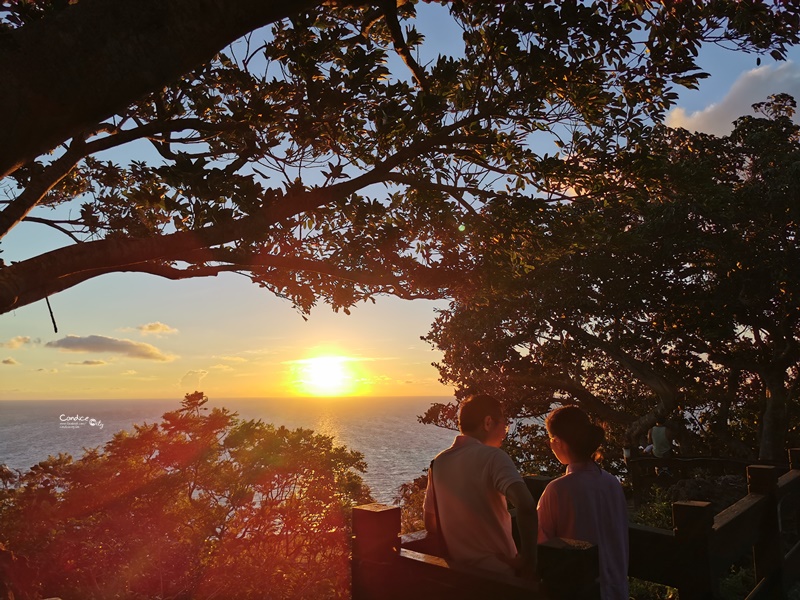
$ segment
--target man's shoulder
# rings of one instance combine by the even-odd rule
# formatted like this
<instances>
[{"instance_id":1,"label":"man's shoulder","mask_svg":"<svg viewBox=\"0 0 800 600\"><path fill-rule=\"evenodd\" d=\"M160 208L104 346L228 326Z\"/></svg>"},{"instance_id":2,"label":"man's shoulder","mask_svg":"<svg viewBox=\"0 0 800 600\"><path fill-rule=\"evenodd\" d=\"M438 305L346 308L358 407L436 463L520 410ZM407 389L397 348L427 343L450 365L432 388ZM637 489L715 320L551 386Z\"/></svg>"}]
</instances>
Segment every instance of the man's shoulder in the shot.
<instances>
[{"instance_id":1,"label":"man's shoulder","mask_svg":"<svg viewBox=\"0 0 800 600\"><path fill-rule=\"evenodd\" d=\"M508 454L502 449L487 445L474 438L467 436L458 436L452 446L439 453L434 460L444 462L451 458L459 457L468 457L486 461L496 461L513 463Z\"/></svg>"}]
</instances>

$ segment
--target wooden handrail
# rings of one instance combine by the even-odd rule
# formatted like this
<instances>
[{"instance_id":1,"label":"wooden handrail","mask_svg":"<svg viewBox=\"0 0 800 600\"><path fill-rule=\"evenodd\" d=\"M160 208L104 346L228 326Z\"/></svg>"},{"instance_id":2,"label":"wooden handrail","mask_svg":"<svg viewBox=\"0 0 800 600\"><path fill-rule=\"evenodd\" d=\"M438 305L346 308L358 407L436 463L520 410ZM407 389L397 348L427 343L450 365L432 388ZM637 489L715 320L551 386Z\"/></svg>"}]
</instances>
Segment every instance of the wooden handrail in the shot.
<instances>
[{"instance_id":1,"label":"wooden handrail","mask_svg":"<svg viewBox=\"0 0 800 600\"><path fill-rule=\"evenodd\" d=\"M596 547L585 542L557 538L539 545L539 570L541 585L522 579L466 567L426 552L432 547L425 531L400 536L400 507L377 504L371 504L354 508L353 515L352 595L355 600L407 600L411 596L416 600L438 600L450 598L461 600L482 600L499 597L509 600L597 600L599 596L599 559Z\"/></svg>"},{"instance_id":2,"label":"wooden handrail","mask_svg":"<svg viewBox=\"0 0 800 600\"><path fill-rule=\"evenodd\" d=\"M789 585L800 580L800 542L785 554L782 547L780 514L792 510L800 518L800 449L789 450L791 470L779 476L782 469L773 465L751 465L747 467L748 494L715 516L708 502L673 502L673 531L633 524L629 526L630 552L629 574L634 577L678 588L681 600L703 600L717 598L720 579L744 556L750 553L755 568L756 584L747 600L783 599ZM539 546L540 572L551 576L551 589L527 590L521 580L463 569L429 553L430 547L425 531L400 536L400 508L382 505L367 505L353 510L353 598L357 600L431 600L445 598L464 600L498 597L537 600L580 597L576 593L556 589L559 581L574 583L575 572L593 580L597 577L597 547L581 548L579 543L567 541ZM537 499L550 479L526 476L526 483ZM599 593L595 582L594 588L581 588L586 597ZM655 461L666 459L633 459Z\"/></svg>"}]
</instances>

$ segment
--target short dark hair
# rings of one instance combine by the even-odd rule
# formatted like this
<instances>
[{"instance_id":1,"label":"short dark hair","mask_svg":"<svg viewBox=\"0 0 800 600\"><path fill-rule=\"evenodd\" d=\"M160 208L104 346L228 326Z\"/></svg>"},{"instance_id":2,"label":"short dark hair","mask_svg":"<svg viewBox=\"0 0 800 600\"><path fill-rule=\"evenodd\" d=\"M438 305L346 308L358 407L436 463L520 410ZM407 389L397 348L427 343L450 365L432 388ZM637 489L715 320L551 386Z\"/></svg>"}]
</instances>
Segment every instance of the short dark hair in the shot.
<instances>
[{"instance_id":1,"label":"short dark hair","mask_svg":"<svg viewBox=\"0 0 800 600\"><path fill-rule=\"evenodd\" d=\"M459 428L462 433L474 431L480 427L485 417L490 416L497 420L501 419L503 415L503 409L502 404L499 400L492 396L487 394L479 394L470 397L461 404L459 415Z\"/></svg>"},{"instance_id":2,"label":"short dark hair","mask_svg":"<svg viewBox=\"0 0 800 600\"><path fill-rule=\"evenodd\" d=\"M598 449L605 439L605 431L603 427L593 424L586 413L576 405L567 405L554 410L547 416L545 424L548 432L566 443L577 458L584 460L599 459L600 455Z\"/></svg>"}]
</instances>

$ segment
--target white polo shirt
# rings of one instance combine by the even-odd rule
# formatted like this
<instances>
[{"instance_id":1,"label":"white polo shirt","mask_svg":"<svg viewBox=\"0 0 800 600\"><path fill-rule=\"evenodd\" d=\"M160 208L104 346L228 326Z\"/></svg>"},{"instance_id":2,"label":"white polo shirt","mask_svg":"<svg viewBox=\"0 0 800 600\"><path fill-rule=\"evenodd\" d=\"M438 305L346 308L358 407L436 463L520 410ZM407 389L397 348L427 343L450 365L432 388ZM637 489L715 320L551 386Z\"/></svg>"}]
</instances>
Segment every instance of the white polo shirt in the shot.
<instances>
[{"instance_id":1,"label":"white polo shirt","mask_svg":"<svg viewBox=\"0 0 800 600\"><path fill-rule=\"evenodd\" d=\"M471 436L458 435L451 447L438 454L434 461L433 476L429 480L424 503L424 511L434 513L434 492L438 508L439 524L452 559L463 564L506 574L513 575L513 569L499 557L514 558L518 552L512 536L511 518L507 508L505 492L512 483L524 482L512 460L503 450L486 445Z\"/></svg>"}]
</instances>

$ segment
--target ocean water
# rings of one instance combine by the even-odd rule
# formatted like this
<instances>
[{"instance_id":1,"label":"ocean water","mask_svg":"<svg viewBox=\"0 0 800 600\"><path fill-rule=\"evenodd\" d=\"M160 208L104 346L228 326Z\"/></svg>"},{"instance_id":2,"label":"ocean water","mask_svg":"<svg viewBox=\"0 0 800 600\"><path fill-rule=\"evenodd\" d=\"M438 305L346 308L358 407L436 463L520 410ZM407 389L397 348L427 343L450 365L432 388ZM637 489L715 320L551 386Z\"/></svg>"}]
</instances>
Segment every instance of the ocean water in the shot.
<instances>
[{"instance_id":1,"label":"ocean water","mask_svg":"<svg viewBox=\"0 0 800 600\"><path fill-rule=\"evenodd\" d=\"M318 398L210 399L208 406L222 406L236 412L244 419L259 419L277 426L310 428L319 433L333 436L337 443L362 452L369 469L363 476L377 502L391 503L399 486L421 474L435 454L452 443L455 432L419 423L416 418L433 402L447 402L448 398L422 397L388 397L384 398ZM36 463L60 452L70 453L77 460L86 448L101 446L118 431L131 430L133 425L158 422L165 412L178 409L180 401L152 400L49 400L45 401L0 401L0 463L14 469L27 470Z\"/></svg>"}]
</instances>

